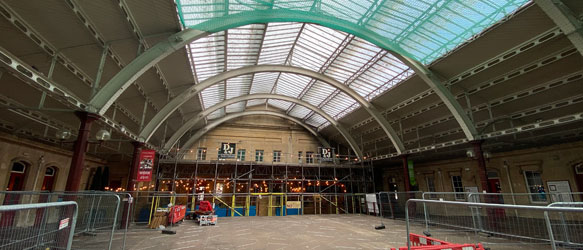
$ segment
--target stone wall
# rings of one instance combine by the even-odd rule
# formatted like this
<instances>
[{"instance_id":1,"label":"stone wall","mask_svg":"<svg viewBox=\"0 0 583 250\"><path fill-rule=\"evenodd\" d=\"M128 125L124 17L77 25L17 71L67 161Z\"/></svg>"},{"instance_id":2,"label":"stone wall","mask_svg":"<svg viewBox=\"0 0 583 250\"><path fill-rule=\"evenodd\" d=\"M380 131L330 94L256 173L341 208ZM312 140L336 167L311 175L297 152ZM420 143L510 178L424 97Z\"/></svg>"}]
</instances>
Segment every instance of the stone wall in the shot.
<instances>
[{"instance_id":1,"label":"stone wall","mask_svg":"<svg viewBox=\"0 0 583 250\"><path fill-rule=\"evenodd\" d=\"M26 167L23 190L31 191L32 190L41 190L45 173L46 167L53 167L57 169L53 190L58 191L64 190L70 166L72 152L56 147L45 145L41 143L28 140L4 133L0 133L0 190L6 190L8 183L13 162L20 161L25 163ZM80 190L86 187L91 169L100 166L104 166L106 162L95 157L87 156L85 161L86 165L83 172Z\"/></svg>"},{"instance_id":2,"label":"stone wall","mask_svg":"<svg viewBox=\"0 0 583 250\"><path fill-rule=\"evenodd\" d=\"M583 162L583 142L576 142L543 147L492 154L486 162L487 171L491 173L491 179L499 178L500 192L505 193L529 193L524 171L532 171L539 172L546 192L551 191L547 182L562 181L567 181L572 192L583 192L580 186L583 175L576 176L574 166L579 163ZM475 187L482 193L478 171L478 165L476 160L469 158L458 158L449 160L414 164L415 177L419 186L419 191L429 191L427 179L433 179L436 192L454 192L451 175L461 176L463 188ZM402 177L403 171L401 166L394 166L383 171L383 177L382 190L389 190L389 185L395 183L399 191L403 191L404 182ZM575 199L581 200L581 195L574 195Z\"/></svg>"},{"instance_id":3,"label":"stone wall","mask_svg":"<svg viewBox=\"0 0 583 250\"><path fill-rule=\"evenodd\" d=\"M319 141L310 133L300 126L288 120L276 117L268 116L247 116L223 124L207 133L198 141L194 143L189 153L183 159L197 160L197 148L206 148L206 160L218 160L218 151L221 143L236 143L235 155L239 149L245 149L245 161L255 161L255 154L256 150L264 150L264 155L263 162L268 163L273 162L273 151L281 151L282 155L281 160L282 163L298 163L298 151L302 151L302 161L305 162L306 152L310 151L316 154L320 145Z\"/></svg>"}]
</instances>

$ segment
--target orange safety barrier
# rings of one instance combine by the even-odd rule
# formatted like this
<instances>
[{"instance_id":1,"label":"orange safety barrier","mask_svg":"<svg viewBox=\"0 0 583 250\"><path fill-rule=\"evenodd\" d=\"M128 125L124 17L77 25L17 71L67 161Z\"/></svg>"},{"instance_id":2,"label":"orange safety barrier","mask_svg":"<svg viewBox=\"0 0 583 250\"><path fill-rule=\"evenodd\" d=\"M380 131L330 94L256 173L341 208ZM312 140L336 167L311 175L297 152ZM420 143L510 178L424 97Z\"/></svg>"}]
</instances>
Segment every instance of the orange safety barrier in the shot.
<instances>
[{"instance_id":1,"label":"orange safety barrier","mask_svg":"<svg viewBox=\"0 0 583 250\"><path fill-rule=\"evenodd\" d=\"M411 245L411 249L420 250L442 250L446 249L451 250L485 250L481 244L456 244L436 239L424 236L410 233L409 238ZM391 250L408 250L407 246L403 247L391 248Z\"/></svg>"}]
</instances>

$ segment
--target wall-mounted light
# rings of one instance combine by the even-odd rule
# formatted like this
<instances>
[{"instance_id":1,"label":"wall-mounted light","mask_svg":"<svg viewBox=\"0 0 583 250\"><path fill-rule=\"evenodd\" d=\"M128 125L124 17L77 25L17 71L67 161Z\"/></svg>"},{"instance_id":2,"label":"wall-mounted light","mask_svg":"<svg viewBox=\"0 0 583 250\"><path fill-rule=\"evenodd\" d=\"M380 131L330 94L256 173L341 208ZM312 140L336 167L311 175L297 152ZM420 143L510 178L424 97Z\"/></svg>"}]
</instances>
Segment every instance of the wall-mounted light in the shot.
<instances>
[{"instance_id":1,"label":"wall-mounted light","mask_svg":"<svg viewBox=\"0 0 583 250\"><path fill-rule=\"evenodd\" d=\"M61 129L57 131L55 135L57 139L61 140L65 140L69 139L72 134L71 131L70 131L66 129Z\"/></svg>"},{"instance_id":2,"label":"wall-mounted light","mask_svg":"<svg viewBox=\"0 0 583 250\"><path fill-rule=\"evenodd\" d=\"M487 160L491 158L491 153L488 151L483 151L483 157Z\"/></svg>"},{"instance_id":3,"label":"wall-mounted light","mask_svg":"<svg viewBox=\"0 0 583 250\"><path fill-rule=\"evenodd\" d=\"M111 134L108 130L102 129L96 133L96 139L99 141L107 141L111 139Z\"/></svg>"},{"instance_id":4,"label":"wall-mounted light","mask_svg":"<svg viewBox=\"0 0 583 250\"><path fill-rule=\"evenodd\" d=\"M475 156L475 154L473 150L472 149L468 149L467 151L466 149L466 156L469 158L474 158Z\"/></svg>"}]
</instances>

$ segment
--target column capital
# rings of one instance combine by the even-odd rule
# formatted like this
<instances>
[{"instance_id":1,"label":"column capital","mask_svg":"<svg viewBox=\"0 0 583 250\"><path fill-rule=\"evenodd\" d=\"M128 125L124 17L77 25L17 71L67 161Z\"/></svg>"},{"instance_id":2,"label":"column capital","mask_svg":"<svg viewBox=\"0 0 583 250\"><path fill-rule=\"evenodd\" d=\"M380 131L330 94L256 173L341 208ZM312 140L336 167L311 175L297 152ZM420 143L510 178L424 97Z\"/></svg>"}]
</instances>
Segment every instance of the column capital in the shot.
<instances>
[{"instance_id":1,"label":"column capital","mask_svg":"<svg viewBox=\"0 0 583 250\"><path fill-rule=\"evenodd\" d=\"M82 121L92 122L93 121L98 120L101 116L97 114L88 112L86 111L75 111L75 115Z\"/></svg>"},{"instance_id":2,"label":"column capital","mask_svg":"<svg viewBox=\"0 0 583 250\"><path fill-rule=\"evenodd\" d=\"M476 140L469 141L470 144L475 145L480 145L486 140L480 139Z\"/></svg>"},{"instance_id":3,"label":"column capital","mask_svg":"<svg viewBox=\"0 0 583 250\"><path fill-rule=\"evenodd\" d=\"M145 144L144 142L136 141L132 141L131 143L134 147L135 148L141 148L146 145Z\"/></svg>"}]
</instances>

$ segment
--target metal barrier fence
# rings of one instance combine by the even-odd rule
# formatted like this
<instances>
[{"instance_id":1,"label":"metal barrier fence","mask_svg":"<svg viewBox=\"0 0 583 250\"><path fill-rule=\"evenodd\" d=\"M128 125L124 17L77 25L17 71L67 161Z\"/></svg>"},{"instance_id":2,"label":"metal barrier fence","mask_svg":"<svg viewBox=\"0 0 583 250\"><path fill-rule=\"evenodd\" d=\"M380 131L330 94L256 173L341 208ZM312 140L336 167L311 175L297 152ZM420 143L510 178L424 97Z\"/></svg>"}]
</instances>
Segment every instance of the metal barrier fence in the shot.
<instances>
[{"instance_id":1,"label":"metal barrier fence","mask_svg":"<svg viewBox=\"0 0 583 250\"><path fill-rule=\"evenodd\" d=\"M548 207L544 206L533 206L449 201L410 199L407 203L405 217L406 215L407 236L411 230L419 233L431 234L435 238L461 243L482 243L486 246L494 246L499 247L503 246L524 245L531 249L547 249L550 245L552 249L563 248L583 248L583 207L555 207L559 204Z\"/></svg>"},{"instance_id":2,"label":"metal barrier fence","mask_svg":"<svg viewBox=\"0 0 583 250\"><path fill-rule=\"evenodd\" d=\"M423 192L417 191L412 192L381 192L377 193L377 201L379 205L380 209L380 213L383 217L387 218L396 219L405 219L405 209L406 201L410 199L418 199L422 198Z\"/></svg>"},{"instance_id":3,"label":"metal barrier fence","mask_svg":"<svg viewBox=\"0 0 583 250\"><path fill-rule=\"evenodd\" d=\"M546 206L552 203L559 202L572 202L578 199L583 199L583 192L572 192L568 193L467 193L467 201L483 203L509 204L518 205L541 206Z\"/></svg>"},{"instance_id":4,"label":"metal barrier fence","mask_svg":"<svg viewBox=\"0 0 583 250\"><path fill-rule=\"evenodd\" d=\"M74 234L84 238L74 242L73 249L84 249L88 248L99 249L112 249L114 237L116 230L122 229L123 236L119 244L121 249L125 249L125 241L128 224L122 226L122 215L127 207L126 215L130 213L131 207L131 196L126 193L100 192L40 192L18 191L0 191L0 204L8 205L13 204L25 204L44 203L66 201L75 201L78 206L78 215L77 222ZM127 201L122 205L122 200Z\"/></svg>"},{"instance_id":5,"label":"metal barrier fence","mask_svg":"<svg viewBox=\"0 0 583 250\"><path fill-rule=\"evenodd\" d=\"M78 212L77 202L69 201L64 202L57 202L0 206L0 249L8 250L35 249L71 249L73 236L75 229Z\"/></svg>"}]
</instances>

